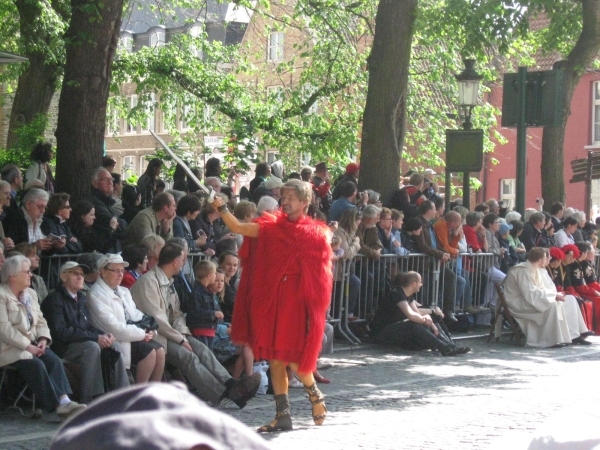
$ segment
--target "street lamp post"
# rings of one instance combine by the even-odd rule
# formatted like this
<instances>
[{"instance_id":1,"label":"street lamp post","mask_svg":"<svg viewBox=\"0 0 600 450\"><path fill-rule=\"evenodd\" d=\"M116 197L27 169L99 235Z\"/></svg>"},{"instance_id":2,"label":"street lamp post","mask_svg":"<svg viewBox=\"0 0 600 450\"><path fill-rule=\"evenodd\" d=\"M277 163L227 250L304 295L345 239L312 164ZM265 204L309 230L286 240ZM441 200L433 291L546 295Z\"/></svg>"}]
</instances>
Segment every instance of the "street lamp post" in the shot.
<instances>
[{"instance_id":1,"label":"street lamp post","mask_svg":"<svg viewBox=\"0 0 600 450\"><path fill-rule=\"evenodd\" d=\"M464 130L472 130L471 116L473 108L478 105L479 99L479 84L483 76L477 73L475 69L476 60L472 59L463 59L465 69L459 74L455 75L458 86L458 95L460 111L460 115L465 119L462 125ZM463 172L463 206L470 208L470 172Z\"/></svg>"}]
</instances>

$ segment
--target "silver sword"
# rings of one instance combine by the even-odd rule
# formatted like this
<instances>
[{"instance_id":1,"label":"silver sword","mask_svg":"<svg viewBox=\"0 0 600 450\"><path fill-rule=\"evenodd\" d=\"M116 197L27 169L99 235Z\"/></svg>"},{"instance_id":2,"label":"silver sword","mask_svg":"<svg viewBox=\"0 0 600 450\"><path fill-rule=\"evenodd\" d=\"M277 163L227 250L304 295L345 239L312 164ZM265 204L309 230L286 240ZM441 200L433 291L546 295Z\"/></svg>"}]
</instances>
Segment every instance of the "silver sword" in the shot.
<instances>
[{"instance_id":1,"label":"silver sword","mask_svg":"<svg viewBox=\"0 0 600 450\"><path fill-rule=\"evenodd\" d=\"M150 132L160 144L174 160L177 164L181 166L189 177L193 181L208 195L207 203L212 203L214 199L216 192L210 187L206 187L195 175L191 170L170 148L164 141L162 138L157 135L154 131L150 130Z\"/></svg>"}]
</instances>

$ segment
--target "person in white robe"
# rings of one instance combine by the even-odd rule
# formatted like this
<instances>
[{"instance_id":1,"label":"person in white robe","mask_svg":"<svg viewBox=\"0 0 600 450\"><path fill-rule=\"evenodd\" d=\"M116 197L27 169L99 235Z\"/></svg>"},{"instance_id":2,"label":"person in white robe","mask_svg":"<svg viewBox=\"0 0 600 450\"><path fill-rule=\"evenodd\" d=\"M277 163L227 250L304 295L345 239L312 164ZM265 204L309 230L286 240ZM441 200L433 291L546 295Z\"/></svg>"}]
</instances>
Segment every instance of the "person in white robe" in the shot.
<instances>
[{"instance_id":1,"label":"person in white robe","mask_svg":"<svg viewBox=\"0 0 600 450\"><path fill-rule=\"evenodd\" d=\"M526 344L533 347L550 347L560 344L577 344L590 345L584 338L589 334L575 297L558 293L554 284L545 269L550 257L548 249L536 247L530 250L527 256L527 261L519 264L510 269L504 283L504 293L509 310L520 326L526 337Z\"/></svg>"}]
</instances>

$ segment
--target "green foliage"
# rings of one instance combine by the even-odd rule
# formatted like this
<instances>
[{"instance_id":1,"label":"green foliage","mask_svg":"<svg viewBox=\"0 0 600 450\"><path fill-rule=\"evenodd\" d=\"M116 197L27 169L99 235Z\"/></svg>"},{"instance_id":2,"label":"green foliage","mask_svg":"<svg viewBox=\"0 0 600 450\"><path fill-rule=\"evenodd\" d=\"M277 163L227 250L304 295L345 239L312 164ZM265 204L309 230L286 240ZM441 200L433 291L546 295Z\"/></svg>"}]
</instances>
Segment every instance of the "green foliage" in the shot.
<instances>
[{"instance_id":1,"label":"green foliage","mask_svg":"<svg viewBox=\"0 0 600 450\"><path fill-rule=\"evenodd\" d=\"M23 126L15 131L18 138L16 147L4 151L0 151L0 167L10 163L18 165L21 169L25 170L31 163L30 154L35 145L44 141L44 132L47 126L48 120L47 115L37 114L30 123Z\"/></svg>"},{"instance_id":2,"label":"green foliage","mask_svg":"<svg viewBox=\"0 0 600 450\"><path fill-rule=\"evenodd\" d=\"M225 162L242 173L267 150L278 152L291 169L297 169L308 155L310 162L327 161L333 166L342 167L359 151L361 125L367 86L367 61L372 41L377 0L299 0L295 2L237 0L236 4L254 9L255 24L264 23L265 29L248 29L264 42L270 31L278 30L298 36L291 53L287 47L284 61L266 63L264 48L256 49L249 46L225 46L203 34L195 38L182 32L160 49L145 48L133 54L122 51L115 65L113 91L109 106L132 124L143 123L159 103L164 117L164 127L192 161L206 151L201 136L207 132L224 136L227 148ZM507 55L517 64L531 64L537 50L569 52L581 28L580 1L523 0L518 2L503 0L421 0L413 45L409 83L407 148L416 150L403 156L414 168L443 166L444 128L460 126L447 115L456 114L454 73L462 71L461 56L476 56L479 71L485 74L484 92L505 68L498 64L500 54ZM3 49L19 53L42 53L49 63L63 64L65 35L70 15L71 3L66 0L47 2L28 0L30 19L20 24L16 2L1 2L0 16L3 20ZM196 19L205 14L205 0L177 0L149 5L163 24L176 22L182 8L197 12ZM489 130L493 129L498 112L487 106L474 109L474 126ZM118 87L129 82L136 84L139 97L137 106L131 109ZM102 0L89 0L78 4L94 20L104 13ZM10 65L0 76L3 81L13 81L27 65ZM541 11L547 15L550 25L532 31L529 20ZM485 139L486 152L493 150L493 140ZM202 58L192 57L191 48L202 52ZM137 2L127 2L126 8L141 7ZM282 88L279 93L266 89L276 85ZM192 19L187 19L180 25L191 25ZM490 137L498 140L501 136L496 132Z\"/></svg>"},{"instance_id":3,"label":"green foliage","mask_svg":"<svg viewBox=\"0 0 600 450\"><path fill-rule=\"evenodd\" d=\"M49 2L38 0L27 0L18 2L8 1L0 2L0 19L2 26L0 33L2 40L2 50L24 55L32 55L41 56L46 64L62 66L65 58L64 43L64 34L67 28L70 15L70 3L66 0L56 0ZM28 63L5 65L0 73L0 82L9 84L9 92L21 73L28 67Z\"/></svg>"}]
</instances>

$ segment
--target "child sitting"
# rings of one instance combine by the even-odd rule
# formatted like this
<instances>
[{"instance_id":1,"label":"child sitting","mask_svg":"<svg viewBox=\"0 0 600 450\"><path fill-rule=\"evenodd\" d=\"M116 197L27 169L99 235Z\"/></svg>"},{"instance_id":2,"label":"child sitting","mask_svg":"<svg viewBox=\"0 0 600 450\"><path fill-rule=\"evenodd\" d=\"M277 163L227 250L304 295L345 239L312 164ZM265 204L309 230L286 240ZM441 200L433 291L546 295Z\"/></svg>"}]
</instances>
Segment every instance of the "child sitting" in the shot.
<instances>
[{"instance_id":1,"label":"child sitting","mask_svg":"<svg viewBox=\"0 0 600 450\"><path fill-rule=\"evenodd\" d=\"M199 261L194 268L195 279L189 304L185 307L183 312L187 314L186 319L187 324L195 338L207 346L212 352L216 326L218 321L223 319L224 316L220 308L218 300L214 293L210 290L209 285L213 284L216 278L217 269L215 264L209 261Z\"/></svg>"}]
</instances>

